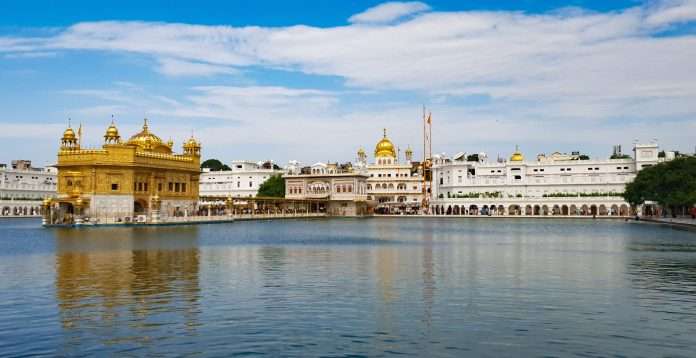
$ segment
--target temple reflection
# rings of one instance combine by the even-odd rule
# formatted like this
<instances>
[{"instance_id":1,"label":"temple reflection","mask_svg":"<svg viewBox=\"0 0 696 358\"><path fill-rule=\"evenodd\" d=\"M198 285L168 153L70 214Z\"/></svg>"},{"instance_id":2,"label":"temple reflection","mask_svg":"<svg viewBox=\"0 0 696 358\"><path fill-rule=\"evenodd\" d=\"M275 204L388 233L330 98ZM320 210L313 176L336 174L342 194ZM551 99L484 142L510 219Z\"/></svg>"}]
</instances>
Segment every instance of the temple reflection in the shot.
<instances>
[{"instance_id":1,"label":"temple reflection","mask_svg":"<svg viewBox=\"0 0 696 358\"><path fill-rule=\"evenodd\" d=\"M66 332L73 331L76 336L83 335L86 331L103 337L103 343L144 344L152 340L152 328L173 320L182 324L176 330L184 334L194 334L198 325L200 289L199 280L200 261L197 239L196 227L179 227L168 232L160 228L155 232L142 229L55 230L56 254L56 274L55 285L61 323ZM112 330L125 325L139 333L129 332L126 337L118 337L118 333Z\"/></svg>"}]
</instances>

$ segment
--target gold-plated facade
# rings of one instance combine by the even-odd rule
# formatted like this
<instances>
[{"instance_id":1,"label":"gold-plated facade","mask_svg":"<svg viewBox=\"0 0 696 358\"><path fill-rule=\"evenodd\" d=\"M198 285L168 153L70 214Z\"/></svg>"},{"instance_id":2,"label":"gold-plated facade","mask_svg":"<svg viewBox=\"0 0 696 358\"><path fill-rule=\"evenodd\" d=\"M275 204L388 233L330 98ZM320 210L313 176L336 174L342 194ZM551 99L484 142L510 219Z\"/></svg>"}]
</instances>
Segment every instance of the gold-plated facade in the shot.
<instances>
[{"instance_id":1,"label":"gold-plated facade","mask_svg":"<svg viewBox=\"0 0 696 358\"><path fill-rule=\"evenodd\" d=\"M118 130L113 122L107 129L102 147L97 149L84 149L79 147L79 139L71 128L66 129L63 135L57 161L58 175L58 198L52 205L58 210L51 223L64 223L76 220L76 215L88 221L93 220L101 222L134 220L135 216L140 215L150 218L153 210L161 211L161 216L185 215L194 211L198 198L201 146L193 137L184 143L182 154L173 153L171 145L162 142L158 136L150 132L146 119L142 129L125 143L121 142Z\"/></svg>"}]
</instances>

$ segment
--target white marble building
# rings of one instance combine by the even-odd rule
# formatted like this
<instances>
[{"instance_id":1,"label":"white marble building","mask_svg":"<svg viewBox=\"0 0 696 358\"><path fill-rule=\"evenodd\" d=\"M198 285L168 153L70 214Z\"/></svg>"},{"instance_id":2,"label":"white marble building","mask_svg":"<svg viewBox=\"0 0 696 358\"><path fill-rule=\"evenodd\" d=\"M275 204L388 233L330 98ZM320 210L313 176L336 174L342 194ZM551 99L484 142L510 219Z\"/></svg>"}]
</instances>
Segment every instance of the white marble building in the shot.
<instances>
[{"instance_id":1,"label":"white marble building","mask_svg":"<svg viewBox=\"0 0 696 358\"><path fill-rule=\"evenodd\" d=\"M199 191L199 195L203 197L208 196L255 197L259 189L260 185L273 175L281 175L285 172L276 166L275 167L273 161L263 161L257 162L241 160L235 160L230 163L231 170L227 171L210 171L205 168L200 177Z\"/></svg>"},{"instance_id":2,"label":"white marble building","mask_svg":"<svg viewBox=\"0 0 696 358\"><path fill-rule=\"evenodd\" d=\"M284 175L285 183L285 199L316 200L320 212L325 212L329 215L336 216L363 216L368 214L367 193L367 174L363 171L354 169L351 164L341 165L334 163L317 163L307 168L301 168L298 162L292 161L286 168L288 173Z\"/></svg>"},{"instance_id":3,"label":"white marble building","mask_svg":"<svg viewBox=\"0 0 696 358\"><path fill-rule=\"evenodd\" d=\"M534 161L526 161L522 153L517 150L507 161L490 162L484 155L479 155L479 161L467 161L467 156L462 153L451 158L437 154L433 159L433 196L429 213L439 215L595 215L602 216L607 215L626 216L631 214L629 206L621 196L627 183L631 182L640 169L659 163L658 144L636 144L633 156L621 159L581 160L577 154L571 155L556 153L549 156L539 155Z\"/></svg>"},{"instance_id":4,"label":"white marble building","mask_svg":"<svg viewBox=\"0 0 696 358\"><path fill-rule=\"evenodd\" d=\"M405 152L405 162L399 162L399 154L393 144L387 137L385 128L383 137L375 146L373 163L368 163L365 151L361 148L358 152L357 168L366 171L368 176L367 183L368 200L375 202L375 212L384 214L415 213L419 211L422 201L422 179L417 166L412 161L413 151L408 147Z\"/></svg>"},{"instance_id":5,"label":"white marble building","mask_svg":"<svg viewBox=\"0 0 696 358\"><path fill-rule=\"evenodd\" d=\"M9 166L6 164L0 164L0 216L40 216L40 211L42 200L47 197L55 198L57 187L57 173L56 169L51 167L45 168L33 168L30 161L24 160L14 160Z\"/></svg>"}]
</instances>

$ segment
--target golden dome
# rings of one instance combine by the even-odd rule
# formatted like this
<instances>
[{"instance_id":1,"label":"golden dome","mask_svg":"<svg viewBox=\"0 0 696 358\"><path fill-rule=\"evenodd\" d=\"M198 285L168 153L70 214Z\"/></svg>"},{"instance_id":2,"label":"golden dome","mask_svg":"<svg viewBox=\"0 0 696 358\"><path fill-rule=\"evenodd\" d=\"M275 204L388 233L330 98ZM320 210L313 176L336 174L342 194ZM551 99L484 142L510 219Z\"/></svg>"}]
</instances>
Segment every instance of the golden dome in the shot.
<instances>
[{"instance_id":1,"label":"golden dome","mask_svg":"<svg viewBox=\"0 0 696 358\"><path fill-rule=\"evenodd\" d=\"M112 120L112 121L109 127L108 127L104 136L106 142L117 142L120 140L120 136L118 130L115 125L113 119Z\"/></svg>"},{"instance_id":2,"label":"golden dome","mask_svg":"<svg viewBox=\"0 0 696 358\"><path fill-rule=\"evenodd\" d=\"M196 140L192 135L183 145L184 153L189 155L200 156L201 144L201 143Z\"/></svg>"},{"instance_id":3,"label":"golden dome","mask_svg":"<svg viewBox=\"0 0 696 358\"><path fill-rule=\"evenodd\" d=\"M375 148L375 157L396 157L395 149L393 144L387 137L386 133L386 129L384 129L384 135L382 139L377 144Z\"/></svg>"},{"instance_id":4,"label":"golden dome","mask_svg":"<svg viewBox=\"0 0 696 358\"><path fill-rule=\"evenodd\" d=\"M171 150L159 137L150 132L148 126L147 119L145 119L142 131L134 135L128 140L127 144L132 145L138 146L141 150L151 151L170 154Z\"/></svg>"},{"instance_id":5,"label":"golden dome","mask_svg":"<svg viewBox=\"0 0 696 358\"><path fill-rule=\"evenodd\" d=\"M69 126L64 132L62 139L65 140L72 140L76 139L76 137L75 133L71 127Z\"/></svg>"},{"instance_id":6,"label":"golden dome","mask_svg":"<svg viewBox=\"0 0 696 358\"><path fill-rule=\"evenodd\" d=\"M510 160L512 162L520 162L524 161L524 157L522 153L520 152L518 147L517 146L515 152L511 155Z\"/></svg>"},{"instance_id":7,"label":"golden dome","mask_svg":"<svg viewBox=\"0 0 696 358\"><path fill-rule=\"evenodd\" d=\"M193 136L187 140L184 144L183 147L186 149L198 149L200 148L200 144Z\"/></svg>"}]
</instances>

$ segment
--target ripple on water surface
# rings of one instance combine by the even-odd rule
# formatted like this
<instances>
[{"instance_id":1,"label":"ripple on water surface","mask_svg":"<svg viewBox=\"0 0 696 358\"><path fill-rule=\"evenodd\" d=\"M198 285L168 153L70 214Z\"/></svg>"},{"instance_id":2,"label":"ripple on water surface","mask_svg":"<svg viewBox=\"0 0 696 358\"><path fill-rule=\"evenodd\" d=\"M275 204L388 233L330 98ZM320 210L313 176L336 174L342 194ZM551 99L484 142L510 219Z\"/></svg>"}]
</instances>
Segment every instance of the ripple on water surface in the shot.
<instances>
[{"instance_id":1,"label":"ripple on water surface","mask_svg":"<svg viewBox=\"0 0 696 358\"><path fill-rule=\"evenodd\" d=\"M569 220L386 219L380 218L252 222L212 225L131 228L41 229L35 220L0 220L0 356L47 355L88 355L319 356L361 357L406 355L436 356L692 356L696 349L696 254L696 234L659 226L611 221Z\"/></svg>"}]
</instances>

